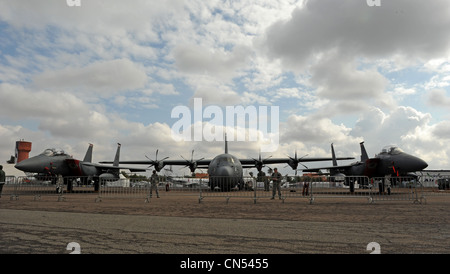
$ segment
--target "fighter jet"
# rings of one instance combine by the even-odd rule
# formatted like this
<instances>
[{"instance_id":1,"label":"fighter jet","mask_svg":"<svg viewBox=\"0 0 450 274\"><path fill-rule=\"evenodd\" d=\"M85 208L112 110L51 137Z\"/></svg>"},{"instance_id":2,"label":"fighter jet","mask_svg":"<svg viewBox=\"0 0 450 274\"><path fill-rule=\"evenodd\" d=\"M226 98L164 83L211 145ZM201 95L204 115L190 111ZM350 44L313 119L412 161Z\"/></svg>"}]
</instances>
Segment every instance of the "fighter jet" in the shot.
<instances>
[{"instance_id":1,"label":"fighter jet","mask_svg":"<svg viewBox=\"0 0 450 274\"><path fill-rule=\"evenodd\" d=\"M119 166L120 144L118 145L113 165L105 165L94 163L92 161L93 144L90 144L86 153L83 161L78 160L67 154L62 150L58 150L53 148L44 150L45 151L36 156L23 160L15 165L16 168L28 173L36 173L40 176L47 176L52 177L58 175L74 177L90 176L95 179L102 178L110 178L119 179L119 169L128 169L133 172L145 172L147 169L137 169L134 167L125 167Z\"/></svg>"},{"instance_id":2,"label":"fighter jet","mask_svg":"<svg viewBox=\"0 0 450 274\"><path fill-rule=\"evenodd\" d=\"M265 164L288 164L292 169L296 170L299 163L303 162L324 161L331 160L331 158L297 158L297 153L295 153L295 157L283 158L277 158L257 159L240 159L231 154L228 153L228 144L225 134L225 150L223 154L218 155L212 159L203 159L193 160L193 153L190 161L181 156L184 160L165 160L169 157L166 157L160 160L157 159L158 149L156 153L156 159L154 160L150 159L141 161L121 161L120 164L127 164L146 165L153 166L158 173L165 165L175 165L189 167L192 173L198 168L208 168L209 180L209 185L212 190L219 189L223 191L228 191L235 187L242 189L244 185L243 174L243 168L257 168L259 172ZM343 160L355 159L352 157L342 157L336 159ZM111 162L106 161L105 161L99 163L109 163Z\"/></svg>"},{"instance_id":3,"label":"fighter jet","mask_svg":"<svg viewBox=\"0 0 450 274\"><path fill-rule=\"evenodd\" d=\"M361 160L355 163L348 165L337 165L333 144L331 144L331 148L333 161L333 166L310 169L304 169L303 172L316 172L322 169L327 169L330 171L330 175L335 176L366 176L370 178L375 177L384 177L389 175L394 176L405 176L412 172L420 171L426 168L428 165L424 160L406 153L398 147L393 145L384 147L380 153L373 158L369 158L364 146L364 142L360 142L361 154Z\"/></svg>"}]
</instances>

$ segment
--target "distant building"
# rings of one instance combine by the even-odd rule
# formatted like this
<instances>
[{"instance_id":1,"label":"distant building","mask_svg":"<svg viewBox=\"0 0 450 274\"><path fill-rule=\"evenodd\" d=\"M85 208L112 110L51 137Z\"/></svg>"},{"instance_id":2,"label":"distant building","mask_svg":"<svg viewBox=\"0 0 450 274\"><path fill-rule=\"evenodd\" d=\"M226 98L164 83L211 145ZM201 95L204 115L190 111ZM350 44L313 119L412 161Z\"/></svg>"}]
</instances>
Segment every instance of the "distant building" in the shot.
<instances>
[{"instance_id":1,"label":"distant building","mask_svg":"<svg viewBox=\"0 0 450 274\"><path fill-rule=\"evenodd\" d=\"M26 176L26 174L22 171L15 168L15 164L29 157L29 153L31 150L32 144L33 143L22 140L16 142L15 151L15 156L11 156L11 158L3 163L0 163L3 167L3 169L7 177L12 178L10 177L15 177Z\"/></svg>"},{"instance_id":2,"label":"distant building","mask_svg":"<svg viewBox=\"0 0 450 274\"><path fill-rule=\"evenodd\" d=\"M195 173L195 178L201 179L206 178L210 177L209 176L209 174L205 173Z\"/></svg>"}]
</instances>

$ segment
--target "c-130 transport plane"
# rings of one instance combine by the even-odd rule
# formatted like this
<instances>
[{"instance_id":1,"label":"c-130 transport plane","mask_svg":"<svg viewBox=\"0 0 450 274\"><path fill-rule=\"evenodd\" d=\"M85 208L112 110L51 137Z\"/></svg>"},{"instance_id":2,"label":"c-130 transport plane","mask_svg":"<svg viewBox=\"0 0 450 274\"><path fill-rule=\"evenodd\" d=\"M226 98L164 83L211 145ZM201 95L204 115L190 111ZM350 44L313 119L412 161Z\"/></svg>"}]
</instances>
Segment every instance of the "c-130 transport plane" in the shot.
<instances>
[{"instance_id":1,"label":"c-130 transport plane","mask_svg":"<svg viewBox=\"0 0 450 274\"><path fill-rule=\"evenodd\" d=\"M195 168L208 168L209 184L211 190L218 188L222 191L228 191L237 186L241 190L244 184L243 177L243 168L257 168L258 171L261 171L262 167L267 164L287 164L294 170L296 170L299 163L302 162L327 161L332 160L332 158L297 158L297 152L294 157L284 158L271 158L261 159L261 155L258 159L240 159L231 154L228 153L228 143L225 134L225 150L223 154L218 155L212 159L204 159L202 158L194 161L193 156L190 161L181 156L184 160L165 160L169 157L166 157L160 160L157 159L158 149L156 152L156 159L151 161L151 159L139 161L120 161L120 164L129 164L153 166L158 173L165 165L175 165L189 167L192 173L195 172ZM353 157L341 157L337 160L347 160L354 159ZM99 163L112 163L107 161L103 161Z\"/></svg>"}]
</instances>

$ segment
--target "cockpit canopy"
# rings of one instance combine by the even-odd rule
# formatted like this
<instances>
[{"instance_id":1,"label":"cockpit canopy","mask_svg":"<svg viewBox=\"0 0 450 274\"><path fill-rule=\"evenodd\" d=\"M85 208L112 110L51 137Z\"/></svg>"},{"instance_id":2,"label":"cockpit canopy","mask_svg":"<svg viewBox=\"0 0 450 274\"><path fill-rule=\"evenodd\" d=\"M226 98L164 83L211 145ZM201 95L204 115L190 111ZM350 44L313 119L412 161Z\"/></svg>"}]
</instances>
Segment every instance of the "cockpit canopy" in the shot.
<instances>
[{"instance_id":1,"label":"cockpit canopy","mask_svg":"<svg viewBox=\"0 0 450 274\"><path fill-rule=\"evenodd\" d=\"M394 145L389 145L391 146L385 146L380 153L381 154L385 154L394 155L399 154L403 152L403 150L402 150L398 147Z\"/></svg>"},{"instance_id":2,"label":"cockpit canopy","mask_svg":"<svg viewBox=\"0 0 450 274\"><path fill-rule=\"evenodd\" d=\"M218 157L218 162L221 164L226 163L224 164L228 163L231 164L235 164L234 158L232 156L228 155L223 155L225 156Z\"/></svg>"},{"instance_id":3,"label":"cockpit canopy","mask_svg":"<svg viewBox=\"0 0 450 274\"><path fill-rule=\"evenodd\" d=\"M67 155L62 149L48 148L49 149L45 149L41 154L42 155L48 156L49 157L63 155Z\"/></svg>"}]
</instances>

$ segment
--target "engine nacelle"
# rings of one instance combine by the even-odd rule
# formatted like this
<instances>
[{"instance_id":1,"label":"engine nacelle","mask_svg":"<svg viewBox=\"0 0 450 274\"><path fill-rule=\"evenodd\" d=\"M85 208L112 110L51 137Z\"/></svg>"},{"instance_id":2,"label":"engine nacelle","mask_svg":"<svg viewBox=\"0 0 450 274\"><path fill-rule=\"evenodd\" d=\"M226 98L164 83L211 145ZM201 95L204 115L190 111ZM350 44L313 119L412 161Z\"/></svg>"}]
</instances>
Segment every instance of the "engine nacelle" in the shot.
<instances>
[{"instance_id":1,"label":"engine nacelle","mask_svg":"<svg viewBox=\"0 0 450 274\"><path fill-rule=\"evenodd\" d=\"M291 160L289 160L288 165L294 170L296 170L298 166L298 161L294 159L291 158Z\"/></svg>"},{"instance_id":2,"label":"engine nacelle","mask_svg":"<svg viewBox=\"0 0 450 274\"><path fill-rule=\"evenodd\" d=\"M333 175L335 183L336 182L344 182L346 177L346 175L342 173L338 173L334 175Z\"/></svg>"},{"instance_id":3,"label":"engine nacelle","mask_svg":"<svg viewBox=\"0 0 450 274\"><path fill-rule=\"evenodd\" d=\"M111 173L104 173L100 175L99 178L104 180L113 179L119 179L119 176L115 174Z\"/></svg>"}]
</instances>

